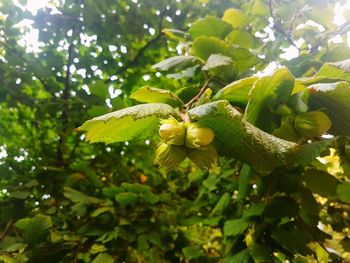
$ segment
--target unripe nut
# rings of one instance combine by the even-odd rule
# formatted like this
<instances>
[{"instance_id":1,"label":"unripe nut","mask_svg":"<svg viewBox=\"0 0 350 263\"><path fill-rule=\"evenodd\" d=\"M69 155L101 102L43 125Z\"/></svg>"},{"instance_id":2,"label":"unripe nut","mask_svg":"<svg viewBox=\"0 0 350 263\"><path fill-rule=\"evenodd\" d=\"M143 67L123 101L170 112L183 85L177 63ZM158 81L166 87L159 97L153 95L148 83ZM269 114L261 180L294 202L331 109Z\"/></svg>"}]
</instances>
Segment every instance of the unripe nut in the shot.
<instances>
[{"instance_id":1,"label":"unripe nut","mask_svg":"<svg viewBox=\"0 0 350 263\"><path fill-rule=\"evenodd\" d=\"M186 129L183 123L181 123L174 119L170 119L168 120L164 120L162 125L160 126L159 130L159 134L160 136L166 143L176 145L184 145Z\"/></svg>"},{"instance_id":2,"label":"unripe nut","mask_svg":"<svg viewBox=\"0 0 350 263\"><path fill-rule=\"evenodd\" d=\"M324 113L320 111L311 111L309 112L301 113L297 115L295 119L294 126L297 132L301 135L305 137L310 137L319 136L327 132L331 126L332 125L331 121L328 116Z\"/></svg>"},{"instance_id":3,"label":"unripe nut","mask_svg":"<svg viewBox=\"0 0 350 263\"><path fill-rule=\"evenodd\" d=\"M192 123L194 124L189 124L187 128L186 135L185 145L190 148L198 148L209 145L213 140L214 138L214 134L213 130L207 127L202 127L196 123Z\"/></svg>"}]
</instances>

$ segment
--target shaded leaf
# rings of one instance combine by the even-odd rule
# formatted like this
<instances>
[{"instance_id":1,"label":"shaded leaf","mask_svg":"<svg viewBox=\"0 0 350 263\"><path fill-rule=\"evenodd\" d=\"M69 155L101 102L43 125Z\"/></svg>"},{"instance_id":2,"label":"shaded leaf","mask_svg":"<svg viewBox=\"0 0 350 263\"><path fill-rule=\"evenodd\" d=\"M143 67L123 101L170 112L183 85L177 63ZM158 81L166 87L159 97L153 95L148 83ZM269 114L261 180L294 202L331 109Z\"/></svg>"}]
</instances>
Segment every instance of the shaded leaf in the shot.
<instances>
[{"instance_id":1,"label":"shaded leaf","mask_svg":"<svg viewBox=\"0 0 350 263\"><path fill-rule=\"evenodd\" d=\"M105 253L101 253L97 255L91 262L92 263L114 263L115 261L109 254Z\"/></svg>"},{"instance_id":2,"label":"shaded leaf","mask_svg":"<svg viewBox=\"0 0 350 263\"><path fill-rule=\"evenodd\" d=\"M231 195L228 193L224 193L219 200L213 209L211 213L211 215L218 214L222 214L222 213L228 206L231 199Z\"/></svg>"},{"instance_id":3,"label":"shaded leaf","mask_svg":"<svg viewBox=\"0 0 350 263\"><path fill-rule=\"evenodd\" d=\"M13 191L15 192L11 192L10 195L15 198L20 199L25 199L30 196L31 192L25 191Z\"/></svg>"},{"instance_id":4,"label":"shaded leaf","mask_svg":"<svg viewBox=\"0 0 350 263\"><path fill-rule=\"evenodd\" d=\"M224 235L227 236L236 236L244 233L246 229L250 226L251 222L250 221L246 219L241 218L239 219L229 220L225 222L224 227Z\"/></svg>"},{"instance_id":5,"label":"shaded leaf","mask_svg":"<svg viewBox=\"0 0 350 263\"><path fill-rule=\"evenodd\" d=\"M341 201L342 200L344 202L350 203L350 183L348 182L343 182L337 186L337 194Z\"/></svg>"},{"instance_id":6,"label":"shaded leaf","mask_svg":"<svg viewBox=\"0 0 350 263\"><path fill-rule=\"evenodd\" d=\"M280 245L289 251L293 253L297 253L304 254L312 252L307 246L307 245L311 240L311 236L303 229L301 229L292 223L291 224L283 225L274 229L272 233L272 238L276 240L278 243Z\"/></svg>"},{"instance_id":7,"label":"shaded leaf","mask_svg":"<svg viewBox=\"0 0 350 263\"><path fill-rule=\"evenodd\" d=\"M332 140L323 140L321 141L317 141L310 143L308 143L301 145L298 152L293 159L295 163L306 166L307 165L314 161L315 161L316 157L319 157L321 154L323 152L329 147L332 142Z\"/></svg>"},{"instance_id":8,"label":"shaded leaf","mask_svg":"<svg viewBox=\"0 0 350 263\"><path fill-rule=\"evenodd\" d=\"M220 54L214 54L210 55L206 62L206 64L201 69L206 71L217 67L229 65L233 62L232 61L230 57L224 56Z\"/></svg>"},{"instance_id":9,"label":"shaded leaf","mask_svg":"<svg viewBox=\"0 0 350 263\"><path fill-rule=\"evenodd\" d=\"M326 113L332 122L332 126L330 130L331 133L346 135L350 136L350 88L348 82L337 82L333 83L321 83L308 86L309 96L309 106L310 110L320 110Z\"/></svg>"},{"instance_id":10,"label":"shaded leaf","mask_svg":"<svg viewBox=\"0 0 350 263\"><path fill-rule=\"evenodd\" d=\"M234 254L233 256L227 257L224 259L224 263L238 263L236 262L245 263L249 263L250 261L250 256L249 249L244 249L239 252Z\"/></svg>"},{"instance_id":11,"label":"shaded leaf","mask_svg":"<svg viewBox=\"0 0 350 263\"><path fill-rule=\"evenodd\" d=\"M338 180L333 176L325 172L316 170L306 170L304 174L304 180L308 188L315 193L319 194L323 196L331 197L336 195L337 190Z\"/></svg>"},{"instance_id":12,"label":"shaded leaf","mask_svg":"<svg viewBox=\"0 0 350 263\"><path fill-rule=\"evenodd\" d=\"M250 252L250 253L255 262L259 263L260 262L271 262L272 260L272 252L270 248L270 247L257 243L255 243L249 248Z\"/></svg>"},{"instance_id":13,"label":"shaded leaf","mask_svg":"<svg viewBox=\"0 0 350 263\"><path fill-rule=\"evenodd\" d=\"M39 242L41 240L47 237L49 233L49 231L53 224L52 225L51 217L40 214L39 214L34 217L30 218L25 218L18 220L15 224L15 226L23 232L24 239L29 243Z\"/></svg>"},{"instance_id":14,"label":"shaded leaf","mask_svg":"<svg viewBox=\"0 0 350 263\"><path fill-rule=\"evenodd\" d=\"M129 192L124 192L126 193L120 193L115 196L115 199L119 204L124 205L131 205L135 204L138 200L139 198L137 194Z\"/></svg>"},{"instance_id":15,"label":"shaded leaf","mask_svg":"<svg viewBox=\"0 0 350 263\"><path fill-rule=\"evenodd\" d=\"M245 219L246 218L260 216L264 213L265 207L263 203L255 203L257 204L252 204L249 208L244 214Z\"/></svg>"},{"instance_id":16,"label":"shaded leaf","mask_svg":"<svg viewBox=\"0 0 350 263\"><path fill-rule=\"evenodd\" d=\"M78 203L82 203L87 204L98 203L102 201L98 199L97 198L88 196L81 192L68 187L64 187L64 196L69 199L73 202Z\"/></svg>"},{"instance_id":17,"label":"shaded leaf","mask_svg":"<svg viewBox=\"0 0 350 263\"><path fill-rule=\"evenodd\" d=\"M202 250L194 246L187 246L182 249L183 255L184 253L185 258L189 260L198 258L202 256L203 256L203 254Z\"/></svg>"},{"instance_id":18,"label":"shaded leaf","mask_svg":"<svg viewBox=\"0 0 350 263\"><path fill-rule=\"evenodd\" d=\"M287 68L284 67L277 70L270 76L266 76L261 78L255 82L253 87L250 92L247 106L245 112L245 117L247 121L266 131L271 131L275 114L274 111L274 107L278 106L287 100L291 96L294 84L294 77Z\"/></svg>"},{"instance_id":19,"label":"shaded leaf","mask_svg":"<svg viewBox=\"0 0 350 263\"><path fill-rule=\"evenodd\" d=\"M155 68L163 71L172 70L181 70L190 67L195 66L193 65L198 64L201 62L199 58L193 56L189 56L179 55L181 56L177 56L171 57L160 62L152 66L152 68Z\"/></svg>"},{"instance_id":20,"label":"shaded leaf","mask_svg":"<svg viewBox=\"0 0 350 263\"><path fill-rule=\"evenodd\" d=\"M265 208L265 215L268 217L280 218L293 216L293 215L297 214L299 208L298 205L294 199L289 197L283 196L279 196L281 197L275 197L269 200L269 201Z\"/></svg>"},{"instance_id":21,"label":"shaded leaf","mask_svg":"<svg viewBox=\"0 0 350 263\"><path fill-rule=\"evenodd\" d=\"M183 103L178 97L177 95L170 91L162 89L155 88L148 86L144 86L139 89L130 95L130 98L134 99L140 102L153 103L163 103L168 104L175 107L177 106L181 106Z\"/></svg>"},{"instance_id":22,"label":"shaded leaf","mask_svg":"<svg viewBox=\"0 0 350 263\"><path fill-rule=\"evenodd\" d=\"M243 164L240 173L238 185L238 192L237 201L241 201L245 199L249 194L251 189L250 182L250 180L252 176L252 170L251 166L247 165L248 164Z\"/></svg>"}]
</instances>

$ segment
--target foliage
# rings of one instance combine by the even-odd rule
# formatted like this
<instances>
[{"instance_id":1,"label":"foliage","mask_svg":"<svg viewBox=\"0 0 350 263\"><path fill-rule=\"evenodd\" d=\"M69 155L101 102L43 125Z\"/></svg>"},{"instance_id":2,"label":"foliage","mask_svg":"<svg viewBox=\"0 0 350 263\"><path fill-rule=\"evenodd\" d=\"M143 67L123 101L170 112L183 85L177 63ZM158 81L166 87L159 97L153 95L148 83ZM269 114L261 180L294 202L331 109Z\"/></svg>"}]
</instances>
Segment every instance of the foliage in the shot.
<instances>
[{"instance_id":1,"label":"foliage","mask_svg":"<svg viewBox=\"0 0 350 263\"><path fill-rule=\"evenodd\" d=\"M350 260L349 222L350 202L350 86L350 49L346 43L349 21L338 27L332 22L335 1L300 0L296 1L239 0L181 1L148 0L144 1L104 0L77 0L55 1L35 15L20 7L26 0L16 4L9 0L0 2L0 186L0 262L293 262L345 262ZM202 152L186 152L176 161L172 172L154 165L154 151L160 140L157 129L168 118L212 129L215 135L210 151L220 156L217 165L219 169L204 170ZM20 45L25 31L19 23L25 19L31 21L39 34L40 50L34 51ZM302 133L299 126L303 121L316 126L316 133ZM298 56L286 59L285 49L296 49ZM265 70L275 64L278 68L269 75ZM330 40L336 36L343 40L339 43ZM187 154L198 166L185 159ZM326 129L329 134L320 136Z\"/></svg>"}]
</instances>

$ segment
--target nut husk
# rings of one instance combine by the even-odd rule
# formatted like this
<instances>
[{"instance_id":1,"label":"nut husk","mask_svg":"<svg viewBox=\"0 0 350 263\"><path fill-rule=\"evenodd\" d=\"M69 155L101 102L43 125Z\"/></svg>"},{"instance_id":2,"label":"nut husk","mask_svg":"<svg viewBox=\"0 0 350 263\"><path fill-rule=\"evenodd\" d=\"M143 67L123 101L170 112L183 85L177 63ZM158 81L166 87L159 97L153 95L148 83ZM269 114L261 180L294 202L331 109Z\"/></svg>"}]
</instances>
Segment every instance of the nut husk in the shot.
<instances>
[{"instance_id":1,"label":"nut husk","mask_svg":"<svg viewBox=\"0 0 350 263\"><path fill-rule=\"evenodd\" d=\"M328 131L332 124L331 121L328 116L324 113L320 111L311 111L309 112L301 113L296 116L295 119L294 126L297 133L304 137L311 137L320 136Z\"/></svg>"},{"instance_id":2,"label":"nut husk","mask_svg":"<svg viewBox=\"0 0 350 263\"><path fill-rule=\"evenodd\" d=\"M157 148L156 151L156 156L154 162L154 163L159 165L160 167L164 167L168 172L174 170L181 162L185 160L187 156L186 149L184 146L171 145L171 144L164 143L160 143Z\"/></svg>"}]
</instances>

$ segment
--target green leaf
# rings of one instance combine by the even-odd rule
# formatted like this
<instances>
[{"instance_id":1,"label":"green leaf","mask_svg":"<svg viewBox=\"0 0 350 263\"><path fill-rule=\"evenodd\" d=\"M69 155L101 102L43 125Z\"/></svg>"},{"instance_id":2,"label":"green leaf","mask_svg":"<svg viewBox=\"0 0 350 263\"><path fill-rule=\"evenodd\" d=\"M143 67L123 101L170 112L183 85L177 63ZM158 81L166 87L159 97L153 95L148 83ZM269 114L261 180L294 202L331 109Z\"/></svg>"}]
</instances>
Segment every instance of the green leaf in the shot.
<instances>
[{"instance_id":1,"label":"green leaf","mask_svg":"<svg viewBox=\"0 0 350 263\"><path fill-rule=\"evenodd\" d=\"M97 255L94 259L94 260L91 261L91 263L114 263L115 261L109 254L105 253L101 253Z\"/></svg>"},{"instance_id":2,"label":"green leaf","mask_svg":"<svg viewBox=\"0 0 350 263\"><path fill-rule=\"evenodd\" d=\"M202 36L204 37L199 37L194 40L193 45L193 50L194 54L204 60L208 59L210 55L215 54L221 54L228 57L232 57L233 53L232 48L229 44L222 40L218 38L214 37L208 37Z\"/></svg>"},{"instance_id":3,"label":"green leaf","mask_svg":"<svg viewBox=\"0 0 350 263\"><path fill-rule=\"evenodd\" d=\"M224 227L224 236L236 236L244 233L246 229L250 226L251 222L249 220L242 218L239 219L229 220L225 222Z\"/></svg>"},{"instance_id":4,"label":"green leaf","mask_svg":"<svg viewBox=\"0 0 350 263\"><path fill-rule=\"evenodd\" d=\"M243 105L245 106L248 102L248 95L250 91L254 84L259 78L255 76L252 76L235 81L221 89L214 95L212 99L215 100L221 100L225 99L232 103L233 104Z\"/></svg>"},{"instance_id":5,"label":"green leaf","mask_svg":"<svg viewBox=\"0 0 350 263\"><path fill-rule=\"evenodd\" d=\"M251 166L247 165L248 164L243 164L242 169L241 167L238 185L238 192L237 201L243 201L249 194L251 189L250 182L252 175L252 170Z\"/></svg>"},{"instance_id":6,"label":"green leaf","mask_svg":"<svg viewBox=\"0 0 350 263\"><path fill-rule=\"evenodd\" d=\"M257 170L261 172L266 172L271 171L277 167L286 164L297 149L297 145L291 142L283 140L264 132L243 119L242 115L225 100L222 100L202 105L192 109L187 113L192 121L197 121L210 128L214 131L215 135L214 141L218 149L221 153L232 157L251 165Z\"/></svg>"},{"instance_id":7,"label":"green leaf","mask_svg":"<svg viewBox=\"0 0 350 263\"><path fill-rule=\"evenodd\" d=\"M228 193L224 193L219 200L213 209L211 213L211 215L219 214L220 215L228 206L231 199L231 195Z\"/></svg>"},{"instance_id":8,"label":"green leaf","mask_svg":"<svg viewBox=\"0 0 350 263\"><path fill-rule=\"evenodd\" d=\"M13 257L9 255L5 254L0 254L0 260L5 263L17 263L16 259Z\"/></svg>"},{"instance_id":9,"label":"green leaf","mask_svg":"<svg viewBox=\"0 0 350 263\"><path fill-rule=\"evenodd\" d=\"M338 180L333 176L325 172L316 170L306 170L304 174L304 180L308 188L315 193L319 194L323 196L330 197L335 196L337 191Z\"/></svg>"},{"instance_id":10,"label":"green leaf","mask_svg":"<svg viewBox=\"0 0 350 263\"><path fill-rule=\"evenodd\" d=\"M84 123L78 130L86 131L86 140L92 143L97 142L101 142L110 143L130 140L135 139L146 139L154 133L159 124L159 118L166 118L170 116L177 116L175 111L170 105L159 103L153 103L149 104L142 104L120 110L94 118Z\"/></svg>"},{"instance_id":11,"label":"green leaf","mask_svg":"<svg viewBox=\"0 0 350 263\"><path fill-rule=\"evenodd\" d=\"M159 196L149 191L141 194L145 201L150 204L153 205L154 205L159 202L160 199Z\"/></svg>"},{"instance_id":12,"label":"green leaf","mask_svg":"<svg viewBox=\"0 0 350 263\"><path fill-rule=\"evenodd\" d=\"M73 202L77 203L90 204L97 203L101 202L101 200L94 197L92 197L88 196L81 192L68 187L64 187L64 196L69 199Z\"/></svg>"},{"instance_id":13,"label":"green leaf","mask_svg":"<svg viewBox=\"0 0 350 263\"><path fill-rule=\"evenodd\" d=\"M199 37L194 40L193 45L193 50L194 54L204 60L206 60L213 54L220 54L224 56L232 58L234 69L240 72L242 72L247 69L255 65L259 60L248 50L244 48L236 47L218 38L214 37Z\"/></svg>"},{"instance_id":14,"label":"green leaf","mask_svg":"<svg viewBox=\"0 0 350 263\"><path fill-rule=\"evenodd\" d=\"M324 27L332 29L336 26L335 25L333 22L334 12L334 6L331 4L327 4L329 5L324 6L321 8L312 8L304 13L306 14L305 15L317 23L324 26Z\"/></svg>"},{"instance_id":15,"label":"green leaf","mask_svg":"<svg viewBox=\"0 0 350 263\"><path fill-rule=\"evenodd\" d=\"M109 93L108 92L108 85L102 80L97 80L90 84L89 86L89 90L90 90L92 94L96 95L102 98L106 98Z\"/></svg>"},{"instance_id":16,"label":"green leaf","mask_svg":"<svg viewBox=\"0 0 350 263\"><path fill-rule=\"evenodd\" d=\"M25 184L24 183L24 187L26 187L31 188L39 185L39 183L36 179L32 179L34 180L31 180Z\"/></svg>"},{"instance_id":17,"label":"green leaf","mask_svg":"<svg viewBox=\"0 0 350 263\"><path fill-rule=\"evenodd\" d=\"M346 59L348 60L342 60L344 61L326 63L322 66L318 72L315 77L325 77L335 79L341 79L343 80L350 81L350 59Z\"/></svg>"},{"instance_id":18,"label":"green leaf","mask_svg":"<svg viewBox=\"0 0 350 263\"><path fill-rule=\"evenodd\" d=\"M237 47L233 48L233 53L232 58L234 62L235 69L240 73L242 73L245 71L258 64L260 60L247 49L245 48L240 47Z\"/></svg>"},{"instance_id":19,"label":"green leaf","mask_svg":"<svg viewBox=\"0 0 350 263\"><path fill-rule=\"evenodd\" d=\"M233 26L233 28L245 28L249 23L252 20L251 17L250 17L239 10L238 9L230 8L231 9L227 9L224 13L222 20L225 21Z\"/></svg>"},{"instance_id":20,"label":"green leaf","mask_svg":"<svg viewBox=\"0 0 350 263\"><path fill-rule=\"evenodd\" d=\"M252 15L255 15L265 17L269 16L269 8L267 4L262 0L254 0L254 1L251 7L251 11Z\"/></svg>"},{"instance_id":21,"label":"green leaf","mask_svg":"<svg viewBox=\"0 0 350 263\"><path fill-rule=\"evenodd\" d=\"M298 205L294 199L289 197L283 196L279 196L281 197L277 197L271 198L265 208L265 216L269 217L278 218L289 217L293 216L297 214L299 209Z\"/></svg>"},{"instance_id":22,"label":"green leaf","mask_svg":"<svg viewBox=\"0 0 350 263\"><path fill-rule=\"evenodd\" d=\"M98 208L91 213L91 217L96 217L100 215L101 214L108 212L111 214L115 214L115 210L114 207L102 207Z\"/></svg>"},{"instance_id":23,"label":"green leaf","mask_svg":"<svg viewBox=\"0 0 350 263\"><path fill-rule=\"evenodd\" d=\"M320 110L326 113L332 122L332 126L329 132L350 136L350 88L348 82L337 82L333 83L321 83L312 85L308 87L309 97L309 110Z\"/></svg>"},{"instance_id":24,"label":"green leaf","mask_svg":"<svg viewBox=\"0 0 350 263\"><path fill-rule=\"evenodd\" d=\"M194 246L187 246L182 249L182 251L186 259L190 260L198 258L202 256L203 256L203 254L202 250Z\"/></svg>"},{"instance_id":25,"label":"green leaf","mask_svg":"<svg viewBox=\"0 0 350 263\"><path fill-rule=\"evenodd\" d=\"M337 194L341 201L345 202L350 203L350 183L348 182L343 182L337 186Z\"/></svg>"},{"instance_id":26,"label":"green leaf","mask_svg":"<svg viewBox=\"0 0 350 263\"><path fill-rule=\"evenodd\" d=\"M10 195L11 196L18 199L25 199L30 196L31 192L25 191L13 191L15 192L11 192Z\"/></svg>"},{"instance_id":27,"label":"green leaf","mask_svg":"<svg viewBox=\"0 0 350 263\"><path fill-rule=\"evenodd\" d=\"M233 30L231 33L226 36L225 40L239 46L244 48L251 49L257 46L257 42L258 40L252 35L249 32L241 30Z\"/></svg>"},{"instance_id":28,"label":"green leaf","mask_svg":"<svg viewBox=\"0 0 350 263\"><path fill-rule=\"evenodd\" d=\"M301 206L299 211L299 215L302 220L308 225L312 227L317 227L318 221L319 223L320 217L319 219L320 206L311 191L305 187L302 187L300 191L300 198L301 196L300 204Z\"/></svg>"},{"instance_id":29,"label":"green leaf","mask_svg":"<svg viewBox=\"0 0 350 263\"><path fill-rule=\"evenodd\" d=\"M254 262L260 263L268 262L272 262L272 252L270 248L268 246L256 243L255 243L249 248L251 256L254 260Z\"/></svg>"},{"instance_id":30,"label":"green leaf","mask_svg":"<svg viewBox=\"0 0 350 263\"><path fill-rule=\"evenodd\" d=\"M205 71L222 66L230 65L232 62L231 58L220 54L213 54L211 55L210 55L206 62L206 63L202 68L202 70L206 70Z\"/></svg>"},{"instance_id":31,"label":"green leaf","mask_svg":"<svg viewBox=\"0 0 350 263\"><path fill-rule=\"evenodd\" d=\"M307 246L307 245L311 240L311 236L304 230L306 229L301 229L297 226L292 223L289 223L276 228L275 227L271 235L271 236L274 240L278 242L279 245L283 247L289 251L293 253L298 253L303 254L313 252Z\"/></svg>"},{"instance_id":32,"label":"green leaf","mask_svg":"<svg viewBox=\"0 0 350 263\"><path fill-rule=\"evenodd\" d=\"M193 39L194 39L201 36L211 36L220 38L224 38L232 29L232 26L224 21L218 18L211 16L206 16L205 18L195 21L190 28L189 31Z\"/></svg>"},{"instance_id":33,"label":"green leaf","mask_svg":"<svg viewBox=\"0 0 350 263\"><path fill-rule=\"evenodd\" d=\"M177 95L170 91L162 89L154 88L150 86L144 86L139 89L130 95L130 98L134 99L140 102L151 103L163 103L168 104L175 107L183 105L183 102L179 99Z\"/></svg>"},{"instance_id":34,"label":"green leaf","mask_svg":"<svg viewBox=\"0 0 350 263\"><path fill-rule=\"evenodd\" d=\"M243 263L249 263L250 261L250 256L249 249L244 249L230 257L226 257L224 260L224 263L238 263L236 262Z\"/></svg>"},{"instance_id":35,"label":"green leaf","mask_svg":"<svg viewBox=\"0 0 350 263\"><path fill-rule=\"evenodd\" d=\"M244 214L244 218L247 218L260 216L264 213L265 207L263 203L254 203L256 204L252 204L249 208Z\"/></svg>"},{"instance_id":36,"label":"green leaf","mask_svg":"<svg viewBox=\"0 0 350 263\"><path fill-rule=\"evenodd\" d=\"M122 205L131 205L135 204L138 200L139 198L137 194L136 193L126 192L125 193L121 193L116 195L115 198L118 203Z\"/></svg>"},{"instance_id":37,"label":"green leaf","mask_svg":"<svg viewBox=\"0 0 350 263\"><path fill-rule=\"evenodd\" d=\"M169 74L165 75L168 77L166 78L177 79L193 78L197 69L199 68L199 65L195 65L195 66L187 68L177 73Z\"/></svg>"},{"instance_id":38,"label":"green leaf","mask_svg":"<svg viewBox=\"0 0 350 263\"><path fill-rule=\"evenodd\" d=\"M188 35L188 33L180 30L168 28L166 28L161 31L170 39L179 42L179 41L183 41Z\"/></svg>"},{"instance_id":39,"label":"green leaf","mask_svg":"<svg viewBox=\"0 0 350 263\"><path fill-rule=\"evenodd\" d=\"M111 198L114 198L115 196L116 195L125 191L124 190L122 187L118 187L113 185L113 186L108 187L104 187L102 190L104 196Z\"/></svg>"},{"instance_id":40,"label":"green leaf","mask_svg":"<svg viewBox=\"0 0 350 263\"><path fill-rule=\"evenodd\" d=\"M275 71L272 76L266 76L261 78L254 83L254 85L249 94L249 98L247 106L245 112L245 117L247 121L264 130L270 132L273 130L271 126L273 124L274 116L275 116L274 109L276 107L284 102L291 96L294 85L294 77L287 68L283 67Z\"/></svg>"},{"instance_id":41,"label":"green leaf","mask_svg":"<svg viewBox=\"0 0 350 263\"><path fill-rule=\"evenodd\" d=\"M18 220L15 224L15 226L23 232L23 235L26 242L31 243L38 242L43 239L44 239L49 235L49 231L50 229L53 225L51 219L51 217L40 214L39 214L34 217L30 218L25 218Z\"/></svg>"},{"instance_id":42,"label":"green leaf","mask_svg":"<svg viewBox=\"0 0 350 263\"><path fill-rule=\"evenodd\" d=\"M152 66L152 68L158 69L163 71L172 70L181 70L187 68L192 67L197 64L201 64L201 60L197 57L193 56L189 56L179 55L181 56L177 56L171 57L160 62Z\"/></svg>"},{"instance_id":43,"label":"green leaf","mask_svg":"<svg viewBox=\"0 0 350 263\"><path fill-rule=\"evenodd\" d=\"M316 157L319 157L323 151L324 152L329 147L332 142L332 140L324 140L320 141L316 141L311 143L307 143L300 146L298 153L294 157L293 161L297 164L305 166L316 160Z\"/></svg>"}]
</instances>

